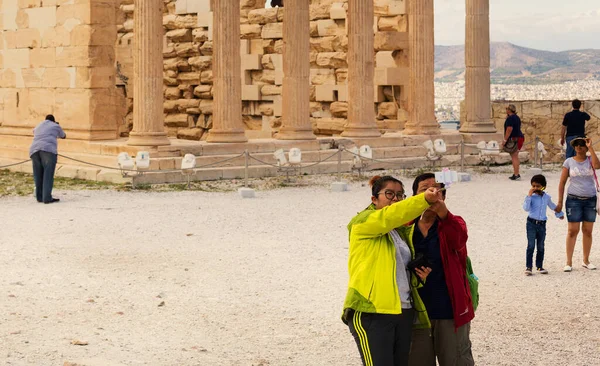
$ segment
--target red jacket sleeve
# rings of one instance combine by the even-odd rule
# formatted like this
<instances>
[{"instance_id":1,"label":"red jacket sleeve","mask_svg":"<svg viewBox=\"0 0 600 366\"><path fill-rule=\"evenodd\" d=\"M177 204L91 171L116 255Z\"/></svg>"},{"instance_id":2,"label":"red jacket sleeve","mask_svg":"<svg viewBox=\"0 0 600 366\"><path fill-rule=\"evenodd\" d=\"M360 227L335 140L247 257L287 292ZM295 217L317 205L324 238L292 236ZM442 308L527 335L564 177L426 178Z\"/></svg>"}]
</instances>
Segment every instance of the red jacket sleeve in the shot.
<instances>
[{"instance_id":1,"label":"red jacket sleeve","mask_svg":"<svg viewBox=\"0 0 600 366\"><path fill-rule=\"evenodd\" d=\"M466 245L468 237L468 234L466 224L462 217L454 215L449 211L446 219L440 221L440 231L447 233L446 238L447 244L449 248L454 250L459 251L466 249Z\"/></svg>"}]
</instances>

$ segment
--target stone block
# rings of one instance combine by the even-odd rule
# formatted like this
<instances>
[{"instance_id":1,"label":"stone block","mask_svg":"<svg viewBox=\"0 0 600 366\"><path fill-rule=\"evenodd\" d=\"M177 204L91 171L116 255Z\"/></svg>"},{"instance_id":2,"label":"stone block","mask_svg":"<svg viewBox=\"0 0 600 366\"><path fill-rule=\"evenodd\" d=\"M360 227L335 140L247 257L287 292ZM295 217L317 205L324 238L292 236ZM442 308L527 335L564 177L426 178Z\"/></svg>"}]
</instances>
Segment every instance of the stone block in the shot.
<instances>
[{"instance_id":1,"label":"stone block","mask_svg":"<svg viewBox=\"0 0 600 366\"><path fill-rule=\"evenodd\" d=\"M259 85L242 85L242 100L261 100L262 95L260 91L261 86Z\"/></svg>"},{"instance_id":2,"label":"stone block","mask_svg":"<svg viewBox=\"0 0 600 366\"><path fill-rule=\"evenodd\" d=\"M114 87L116 73L114 67L77 67L76 71L75 88L88 88L92 89L99 88L109 88Z\"/></svg>"},{"instance_id":3,"label":"stone block","mask_svg":"<svg viewBox=\"0 0 600 366\"><path fill-rule=\"evenodd\" d=\"M311 121L316 122L313 126L313 130L315 130L317 134L331 135L335 134L339 134L343 131L345 124L346 126L347 121L346 119L338 118L321 118L319 119L311 119Z\"/></svg>"},{"instance_id":4,"label":"stone block","mask_svg":"<svg viewBox=\"0 0 600 366\"><path fill-rule=\"evenodd\" d=\"M329 84L334 85L337 83L335 70L331 69L310 69L310 81L312 85L322 85Z\"/></svg>"},{"instance_id":5,"label":"stone block","mask_svg":"<svg viewBox=\"0 0 600 366\"><path fill-rule=\"evenodd\" d=\"M194 67L200 70L207 70L211 68L212 66L212 56L198 56L194 57L190 57L188 60L189 65Z\"/></svg>"},{"instance_id":6,"label":"stone block","mask_svg":"<svg viewBox=\"0 0 600 366\"><path fill-rule=\"evenodd\" d=\"M211 0L187 0L187 13L211 13L212 10L210 4Z\"/></svg>"},{"instance_id":7,"label":"stone block","mask_svg":"<svg viewBox=\"0 0 600 366\"><path fill-rule=\"evenodd\" d=\"M471 176L469 173L459 172L457 173L458 177L458 181L461 182L467 182L471 181Z\"/></svg>"},{"instance_id":8,"label":"stone block","mask_svg":"<svg viewBox=\"0 0 600 366\"><path fill-rule=\"evenodd\" d=\"M261 70L262 68L262 59L261 55L255 54L244 54L241 56L241 60L242 70Z\"/></svg>"},{"instance_id":9,"label":"stone block","mask_svg":"<svg viewBox=\"0 0 600 366\"><path fill-rule=\"evenodd\" d=\"M59 47L65 47L71 45L71 34L69 30L62 26L56 26L58 27L48 28L42 32L42 47L46 48Z\"/></svg>"},{"instance_id":10,"label":"stone block","mask_svg":"<svg viewBox=\"0 0 600 366\"><path fill-rule=\"evenodd\" d=\"M55 67L55 50L51 48L36 48L30 50L30 67L34 68L38 68Z\"/></svg>"},{"instance_id":11,"label":"stone block","mask_svg":"<svg viewBox=\"0 0 600 366\"><path fill-rule=\"evenodd\" d=\"M41 37L39 29L33 28L29 28L25 29L20 29L16 31L16 48L36 48L41 46Z\"/></svg>"},{"instance_id":12,"label":"stone block","mask_svg":"<svg viewBox=\"0 0 600 366\"><path fill-rule=\"evenodd\" d=\"M309 9L310 15L310 20L324 19L328 19L330 16L330 12L331 4L325 3L321 4L315 3L310 5Z\"/></svg>"},{"instance_id":13,"label":"stone block","mask_svg":"<svg viewBox=\"0 0 600 366\"><path fill-rule=\"evenodd\" d=\"M167 114L164 121L165 125L169 127L185 127L187 128L189 126L188 121L188 115L185 113L176 113L174 114Z\"/></svg>"},{"instance_id":14,"label":"stone block","mask_svg":"<svg viewBox=\"0 0 600 366\"><path fill-rule=\"evenodd\" d=\"M25 88L38 88L42 87L42 76L44 73L45 69L41 68L42 69L22 69L21 72Z\"/></svg>"},{"instance_id":15,"label":"stone block","mask_svg":"<svg viewBox=\"0 0 600 366\"><path fill-rule=\"evenodd\" d=\"M331 5L330 12L330 17L331 19L336 20L346 19L347 15L346 10L344 6L344 3L340 2L336 2Z\"/></svg>"},{"instance_id":16,"label":"stone block","mask_svg":"<svg viewBox=\"0 0 600 366\"><path fill-rule=\"evenodd\" d=\"M394 57L394 53L397 51L380 51L376 53L376 68L393 68L398 67L398 66Z\"/></svg>"},{"instance_id":17,"label":"stone block","mask_svg":"<svg viewBox=\"0 0 600 366\"><path fill-rule=\"evenodd\" d=\"M70 45L75 46L114 46L117 36L114 26L100 25L88 25L82 24L74 27L70 34Z\"/></svg>"},{"instance_id":18,"label":"stone block","mask_svg":"<svg viewBox=\"0 0 600 366\"><path fill-rule=\"evenodd\" d=\"M376 51L391 51L403 49L407 49L409 44L408 36L408 32L377 32L375 35L374 45Z\"/></svg>"},{"instance_id":19,"label":"stone block","mask_svg":"<svg viewBox=\"0 0 600 366\"><path fill-rule=\"evenodd\" d=\"M375 85L408 85L410 76L408 68L384 68L377 67L375 70L375 74L374 81Z\"/></svg>"},{"instance_id":20,"label":"stone block","mask_svg":"<svg viewBox=\"0 0 600 366\"><path fill-rule=\"evenodd\" d=\"M251 10L248 14L248 19L249 23L253 24L257 24L278 23L278 8L265 8L263 9L259 9Z\"/></svg>"},{"instance_id":21,"label":"stone block","mask_svg":"<svg viewBox=\"0 0 600 366\"><path fill-rule=\"evenodd\" d=\"M88 66L92 67L113 65L115 60L115 54L114 47L106 46L73 46L69 47L56 47L56 66L73 66L77 67Z\"/></svg>"},{"instance_id":22,"label":"stone block","mask_svg":"<svg viewBox=\"0 0 600 366\"><path fill-rule=\"evenodd\" d=\"M333 36L338 35L339 31L339 29L336 22L332 19L324 19L322 20L317 20L316 22L317 26L318 36L324 37L327 36Z\"/></svg>"},{"instance_id":23,"label":"stone block","mask_svg":"<svg viewBox=\"0 0 600 366\"><path fill-rule=\"evenodd\" d=\"M336 101L335 93L337 90L337 85L329 85L325 84L327 85L317 85L315 88L316 97L316 101L321 102L332 102Z\"/></svg>"},{"instance_id":24,"label":"stone block","mask_svg":"<svg viewBox=\"0 0 600 366\"><path fill-rule=\"evenodd\" d=\"M283 23L271 23L267 24L262 27L261 38L264 39L279 39L283 38Z\"/></svg>"},{"instance_id":25,"label":"stone block","mask_svg":"<svg viewBox=\"0 0 600 366\"><path fill-rule=\"evenodd\" d=\"M531 101L529 102L523 102L522 107L522 111L521 118L540 117L550 117L552 114L552 102L548 101Z\"/></svg>"},{"instance_id":26,"label":"stone block","mask_svg":"<svg viewBox=\"0 0 600 366\"><path fill-rule=\"evenodd\" d=\"M332 102L330 106L330 110L331 114L333 117L342 118L347 118L348 116L348 103L346 102Z\"/></svg>"},{"instance_id":27,"label":"stone block","mask_svg":"<svg viewBox=\"0 0 600 366\"><path fill-rule=\"evenodd\" d=\"M241 38L244 39L250 39L261 38L262 28L263 28L261 25L257 24L241 24Z\"/></svg>"},{"instance_id":28,"label":"stone block","mask_svg":"<svg viewBox=\"0 0 600 366\"><path fill-rule=\"evenodd\" d=\"M213 82L213 71L211 70L205 70L207 71L202 71L200 75L200 80L202 84L212 84Z\"/></svg>"},{"instance_id":29,"label":"stone block","mask_svg":"<svg viewBox=\"0 0 600 366\"><path fill-rule=\"evenodd\" d=\"M29 19L29 24L39 29L46 28L55 27L57 24L57 6L45 6L35 8L25 9Z\"/></svg>"},{"instance_id":30,"label":"stone block","mask_svg":"<svg viewBox=\"0 0 600 366\"><path fill-rule=\"evenodd\" d=\"M316 63L318 66L337 69L340 68L348 68L347 61L347 54L342 52L322 52L317 55Z\"/></svg>"},{"instance_id":31,"label":"stone block","mask_svg":"<svg viewBox=\"0 0 600 366\"><path fill-rule=\"evenodd\" d=\"M374 5L374 14L379 15L385 16L406 14L407 0L375 0Z\"/></svg>"},{"instance_id":32,"label":"stone block","mask_svg":"<svg viewBox=\"0 0 600 366\"><path fill-rule=\"evenodd\" d=\"M330 188L332 192L343 192L348 191L348 184L345 182L332 182Z\"/></svg>"},{"instance_id":33,"label":"stone block","mask_svg":"<svg viewBox=\"0 0 600 366\"><path fill-rule=\"evenodd\" d=\"M408 19L407 15L398 15L393 17L379 17L378 23L377 23L379 31L400 32L408 32Z\"/></svg>"},{"instance_id":34,"label":"stone block","mask_svg":"<svg viewBox=\"0 0 600 366\"><path fill-rule=\"evenodd\" d=\"M193 41L192 30L190 29L174 29L176 30L171 30L165 33L166 38L174 43L191 42Z\"/></svg>"},{"instance_id":35,"label":"stone block","mask_svg":"<svg viewBox=\"0 0 600 366\"><path fill-rule=\"evenodd\" d=\"M263 96L277 95L281 95L282 91L282 87L281 86L269 85L263 85L261 89L261 92Z\"/></svg>"},{"instance_id":36,"label":"stone block","mask_svg":"<svg viewBox=\"0 0 600 366\"><path fill-rule=\"evenodd\" d=\"M179 129L177 132L177 137L178 139L191 140L199 141L203 135L204 133L204 129L200 128L188 128L186 129Z\"/></svg>"},{"instance_id":37,"label":"stone block","mask_svg":"<svg viewBox=\"0 0 600 366\"><path fill-rule=\"evenodd\" d=\"M29 67L30 63L30 50L26 48L22 49L7 49L3 51L3 61L5 69L13 68L17 69Z\"/></svg>"},{"instance_id":38,"label":"stone block","mask_svg":"<svg viewBox=\"0 0 600 366\"><path fill-rule=\"evenodd\" d=\"M211 12L198 12L197 19L197 26L199 27L206 28L208 31L208 39L212 41L213 37L213 13Z\"/></svg>"},{"instance_id":39,"label":"stone block","mask_svg":"<svg viewBox=\"0 0 600 366\"><path fill-rule=\"evenodd\" d=\"M238 189L238 192L242 198L255 198L255 190L250 188L244 187Z\"/></svg>"}]
</instances>

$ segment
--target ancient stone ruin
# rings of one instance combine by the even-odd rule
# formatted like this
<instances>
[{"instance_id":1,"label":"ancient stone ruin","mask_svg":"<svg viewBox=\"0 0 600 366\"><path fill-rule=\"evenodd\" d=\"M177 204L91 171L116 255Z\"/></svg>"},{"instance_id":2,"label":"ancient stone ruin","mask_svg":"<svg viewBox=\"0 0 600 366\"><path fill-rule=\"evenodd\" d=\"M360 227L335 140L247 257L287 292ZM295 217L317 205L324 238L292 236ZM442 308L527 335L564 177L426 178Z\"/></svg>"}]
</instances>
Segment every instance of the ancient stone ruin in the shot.
<instances>
[{"instance_id":1,"label":"ancient stone ruin","mask_svg":"<svg viewBox=\"0 0 600 366\"><path fill-rule=\"evenodd\" d=\"M70 137L59 146L64 154L113 167L118 152L150 151L154 169L171 169L178 166L184 153L194 153L201 162L212 156L224 156L246 150L268 155L279 148L301 147L312 161L320 161L322 150L334 150L340 145L369 143L379 158L399 159L414 158L409 165L418 165L424 154L421 141L443 137L451 147L463 140L470 141L499 139L491 114L489 66L489 0L467 0L466 53L467 68L465 110L460 132L442 134L434 113L434 0L286 0L284 7L266 8L262 0L83 0L75 2L56 0L3 0L3 41L0 86L0 162L26 159L33 128L48 113L54 113ZM85 168L76 162L62 159L58 174L83 176L88 179L112 179L113 175L99 169ZM256 175L270 175L273 171L257 168ZM207 177L226 178L224 171Z\"/></svg>"}]
</instances>

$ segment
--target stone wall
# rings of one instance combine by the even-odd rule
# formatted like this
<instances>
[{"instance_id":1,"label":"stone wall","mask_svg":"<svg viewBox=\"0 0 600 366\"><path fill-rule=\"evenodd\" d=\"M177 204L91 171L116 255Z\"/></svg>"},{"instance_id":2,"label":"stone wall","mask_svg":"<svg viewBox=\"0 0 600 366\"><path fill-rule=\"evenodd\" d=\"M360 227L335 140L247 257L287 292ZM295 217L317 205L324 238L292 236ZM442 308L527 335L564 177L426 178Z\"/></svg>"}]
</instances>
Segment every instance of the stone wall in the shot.
<instances>
[{"instance_id":1,"label":"stone wall","mask_svg":"<svg viewBox=\"0 0 600 366\"><path fill-rule=\"evenodd\" d=\"M33 127L49 113L55 114L70 138L87 140L114 139L117 135L118 121L122 120L124 112L119 104L122 100L115 85L115 75L116 5L114 1L83 0L79 1L35 0L2 0L2 15L0 27L0 134L15 135L31 135Z\"/></svg>"},{"instance_id":2,"label":"stone wall","mask_svg":"<svg viewBox=\"0 0 600 366\"><path fill-rule=\"evenodd\" d=\"M164 48L165 124L169 136L197 140L204 139L212 125L212 17L209 0L165 0L164 18L165 36ZM242 82L243 116L249 138L273 137L281 125L283 68L282 61L282 24L285 8L264 9L263 0L241 0L241 24ZM331 135L341 133L346 122L347 112L347 60L348 40L346 34L347 1L343 0L311 0L310 13L311 53L306 60L311 66L311 120L314 132L319 135ZM375 4L375 42L374 59L376 63L375 79L377 118L381 130L401 130L407 118L404 85L408 85L408 61L406 52L408 40L405 0L373 0ZM128 82L132 75L131 43L133 39L133 0L121 0L117 49L118 83L126 87L127 94L127 123L130 130L132 122L132 94ZM127 135L127 128L120 132Z\"/></svg>"},{"instance_id":3,"label":"stone wall","mask_svg":"<svg viewBox=\"0 0 600 366\"><path fill-rule=\"evenodd\" d=\"M497 129L500 133L504 131L504 124L506 117L506 106L509 104L514 104L522 121L522 130L525 135L526 143L533 141L537 135L545 145L549 156L545 160L561 161L562 157L560 156L557 142L560 138L562 123L564 115L568 112L572 110L571 101L494 101L492 104L492 110L494 122ZM582 111L586 111L591 116L591 120L586 123L586 134L596 142L600 137L600 100L592 100L590 101L582 101ZM533 152L533 144L527 146L528 151Z\"/></svg>"}]
</instances>

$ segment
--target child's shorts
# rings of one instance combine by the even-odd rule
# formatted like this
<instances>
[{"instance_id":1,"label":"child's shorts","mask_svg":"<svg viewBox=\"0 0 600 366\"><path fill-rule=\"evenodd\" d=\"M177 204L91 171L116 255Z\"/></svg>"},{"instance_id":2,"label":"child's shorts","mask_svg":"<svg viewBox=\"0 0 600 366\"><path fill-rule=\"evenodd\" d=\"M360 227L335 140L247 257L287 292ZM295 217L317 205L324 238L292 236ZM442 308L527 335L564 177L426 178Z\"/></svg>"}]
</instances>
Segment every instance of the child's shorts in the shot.
<instances>
[{"instance_id":1,"label":"child's shorts","mask_svg":"<svg viewBox=\"0 0 600 366\"><path fill-rule=\"evenodd\" d=\"M565 207L568 222L595 222L597 213L596 210L596 196L588 198L579 197L570 195L567 195L566 203Z\"/></svg>"}]
</instances>

